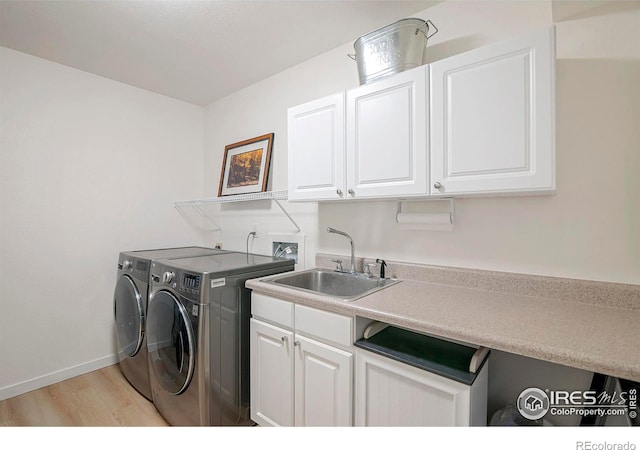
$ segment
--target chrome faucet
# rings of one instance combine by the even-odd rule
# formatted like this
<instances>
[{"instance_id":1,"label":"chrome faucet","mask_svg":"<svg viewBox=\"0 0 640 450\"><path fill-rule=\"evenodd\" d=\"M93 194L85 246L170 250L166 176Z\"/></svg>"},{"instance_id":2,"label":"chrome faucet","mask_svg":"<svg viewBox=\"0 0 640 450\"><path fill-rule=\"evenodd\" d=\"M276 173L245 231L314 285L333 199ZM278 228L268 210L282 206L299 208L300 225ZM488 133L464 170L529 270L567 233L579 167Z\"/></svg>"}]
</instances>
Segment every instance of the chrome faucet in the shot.
<instances>
[{"instance_id":1,"label":"chrome faucet","mask_svg":"<svg viewBox=\"0 0 640 450\"><path fill-rule=\"evenodd\" d=\"M354 274L356 273L355 264L355 255L354 244L352 238L346 233L342 231L334 229L335 228L328 227L326 232L338 234L344 236L349 239L350 243L351 256L350 269L350 273Z\"/></svg>"}]
</instances>

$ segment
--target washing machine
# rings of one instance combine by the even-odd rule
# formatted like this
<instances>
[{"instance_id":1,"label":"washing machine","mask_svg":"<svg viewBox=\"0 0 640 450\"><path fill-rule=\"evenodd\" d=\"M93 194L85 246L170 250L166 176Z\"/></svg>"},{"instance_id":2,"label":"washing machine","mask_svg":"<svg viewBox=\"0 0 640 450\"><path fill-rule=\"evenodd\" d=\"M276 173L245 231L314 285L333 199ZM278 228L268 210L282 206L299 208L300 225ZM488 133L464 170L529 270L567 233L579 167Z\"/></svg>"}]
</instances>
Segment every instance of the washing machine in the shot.
<instances>
[{"instance_id":1,"label":"washing machine","mask_svg":"<svg viewBox=\"0 0 640 450\"><path fill-rule=\"evenodd\" d=\"M175 260L157 260L152 263L147 334L149 373L153 402L159 412L171 425L194 426L209 426L254 425L250 418L249 348L250 290L245 287L245 280L293 270L295 261L283 258L235 252L206 256Z\"/></svg>"},{"instance_id":2,"label":"washing machine","mask_svg":"<svg viewBox=\"0 0 640 450\"><path fill-rule=\"evenodd\" d=\"M202 247L180 247L174 248L121 252L119 256L117 274L117 281L114 294L114 306L116 342L119 366L124 376L135 389L148 399L152 400L151 392L149 383L145 323L149 290L149 281L151 262L155 259L161 258L170 259L222 253L224 251Z\"/></svg>"}]
</instances>

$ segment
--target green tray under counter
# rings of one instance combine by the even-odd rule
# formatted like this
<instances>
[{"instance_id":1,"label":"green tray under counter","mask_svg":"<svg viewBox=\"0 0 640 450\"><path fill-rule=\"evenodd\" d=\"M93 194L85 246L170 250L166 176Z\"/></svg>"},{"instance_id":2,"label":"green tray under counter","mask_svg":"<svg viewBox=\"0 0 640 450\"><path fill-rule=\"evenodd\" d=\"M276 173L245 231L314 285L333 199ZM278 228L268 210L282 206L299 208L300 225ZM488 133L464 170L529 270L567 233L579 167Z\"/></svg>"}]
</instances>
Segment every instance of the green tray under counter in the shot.
<instances>
[{"instance_id":1,"label":"green tray under counter","mask_svg":"<svg viewBox=\"0 0 640 450\"><path fill-rule=\"evenodd\" d=\"M479 349L472 347L421 334L392 326L388 326L381 331L366 339L361 339L355 342L355 346L390 358L468 385L472 385L488 358L487 354L474 373L469 370L472 359Z\"/></svg>"}]
</instances>

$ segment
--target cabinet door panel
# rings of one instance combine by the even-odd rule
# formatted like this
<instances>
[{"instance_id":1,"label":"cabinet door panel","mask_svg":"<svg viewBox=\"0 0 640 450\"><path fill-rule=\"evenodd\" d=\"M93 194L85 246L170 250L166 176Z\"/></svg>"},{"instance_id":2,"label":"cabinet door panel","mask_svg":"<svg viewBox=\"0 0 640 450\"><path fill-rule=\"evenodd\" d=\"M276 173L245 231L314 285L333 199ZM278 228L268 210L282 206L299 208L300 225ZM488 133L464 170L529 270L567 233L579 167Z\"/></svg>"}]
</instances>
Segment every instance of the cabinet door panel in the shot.
<instances>
[{"instance_id":1,"label":"cabinet door panel","mask_svg":"<svg viewBox=\"0 0 640 450\"><path fill-rule=\"evenodd\" d=\"M251 357L251 417L254 422L264 426L293 426L293 355L290 349L293 341L293 333L251 318L250 323L251 345L250 349Z\"/></svg>"},{"instance_id":2,"label":"cabinet door panel","mask_svg":"<svg viewBox=\"0 0 640 450\"><path fill-rule=\"evenodd\" d=\"M451 117L445 117L445 128L448 132L447 139L452 148L458 150L450 152L450 164L449 171L452 176L499 173L505 171L515 171L530 170L530 142L528 138L528 112L531 107L531 83L525 81L528 77L526 72L531 63L529 52L511 55L454 73L448 75L449 90L448 99L451 112ZM455 127L465 131L456 134ZM456 121L448 126L448 119ZM483 152L473 151L478 148L482 148ZM488 126L495 123L499 126Z\"/></svg>"},{"instance_id":3,"label":"cabinet door panel","mask_svg":"<svg viewBox=\"0 0 640 450\"><path fill-rule=\"evenodd\" d=\"M474 194L497 192L514 192L551 191L555 189L554 94L554 46L553 29L534 33L444 59L431 64L431 181L444 187L430 189L433 195Z\"/></svg>"},{"instance_id":4,"label":"cabinet door panel","mask_svg":"<svg viewBox=\"0 0 640 450\"><path fill-rule=\"evenodd\" d=\"M468 426L470 414L470 388L465 385L367 351L356 349L356 402L355 413L357 426Z\"/></svg>"},{"instance_id":5,"label":"cabinet door panel","mask_svg":"<svg viewBox=\"0 0 640 450\"><path fill-rule=\"evenodd\" d=\"M296 334L295 379L295 426L352 426L352 354Z\"/></svg>"},{"instance_id":6,"label":"cabinet door panel","mask_svg":"<svg viewBox=\"0 0 640 450\"><path fill-rule=\"evenodd\" d=\"M422 194L426 194L427 178L427 141L426 137L428 94L427 89L427 70L425 65L393 76L385 79L347 92L347 188L354 192L351 196L358 198Z\"/></svg>"},{"instance_id":7,"label":"cabinet door panel","mask_svg":"<svg viewBox=\"0 0 640 450\"><path fill-rule=\"evenodd\" d=\"M289 200L297 200L340 199L339 191L344 191L344 94L340 93L288 109L288 178Z\"/></svg>"}]
</instances>

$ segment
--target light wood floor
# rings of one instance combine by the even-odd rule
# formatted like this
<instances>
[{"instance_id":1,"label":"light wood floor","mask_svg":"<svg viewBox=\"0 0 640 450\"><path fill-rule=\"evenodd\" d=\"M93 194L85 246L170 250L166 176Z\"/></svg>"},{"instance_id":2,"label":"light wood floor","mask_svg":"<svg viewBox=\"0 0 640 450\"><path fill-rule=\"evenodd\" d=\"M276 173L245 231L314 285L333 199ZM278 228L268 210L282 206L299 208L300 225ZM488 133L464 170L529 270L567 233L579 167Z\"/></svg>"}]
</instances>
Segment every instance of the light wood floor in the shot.
<instances>
[{"instance_id":1,"label":"light wood floor","mask_svg":"<svg viewBox=\"0 0 640 450\"><path fill-rule=\"evenodd\" d=\"M0 426L168 426L166 422L156 410L153 404L131 387L120 371L117 364L109 367L11 398L0 402Z\"/></svg>"}]
</instances>

